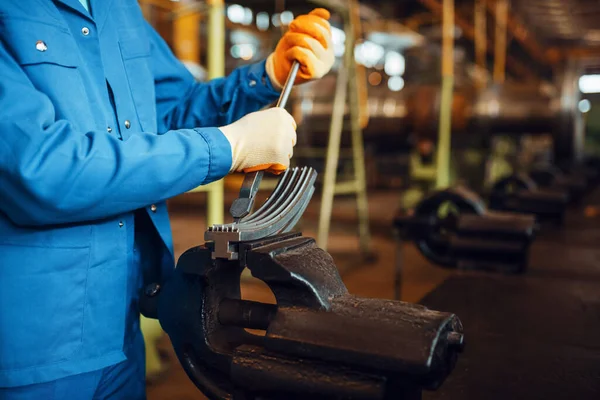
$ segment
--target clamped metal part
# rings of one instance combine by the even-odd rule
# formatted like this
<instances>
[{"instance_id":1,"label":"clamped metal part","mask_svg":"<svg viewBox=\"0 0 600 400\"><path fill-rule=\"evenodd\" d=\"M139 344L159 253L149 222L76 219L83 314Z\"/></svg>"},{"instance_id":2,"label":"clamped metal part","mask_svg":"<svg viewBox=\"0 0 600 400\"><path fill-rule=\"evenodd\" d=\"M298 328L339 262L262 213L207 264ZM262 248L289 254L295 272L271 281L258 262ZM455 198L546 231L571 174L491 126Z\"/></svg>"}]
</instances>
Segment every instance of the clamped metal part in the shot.
<instances>
[{"instance_id":1,"label":"clamped metal part","mask_svg":"<svg viewBox=\"0 0 600 400\"><path fill-rule=\"evenodd\" d=\"M237 243L243 241L254 240L287 232L292 229L305 210L314 192L314 183L316 179L316 172L310 167L288 169L279 181L275 190L266 203L254 214L250 216L264 172L259 171L246 174L240 190L239 196L233 203L230 209L234 222L230 224L220 224L211 226L205 233L204 239L210 242L213 253L213 258L222 258L232 260L238 259ZM283 88L276 107L285 107L300 67L299 62L294 62Z\"/></svg>"},{"instance_id":2,"label":"clamped metal part","mask_svg":"<svg viewBox=\"0 0 600 400\"><path fill-rule=\"evenodd\" d=\"M213 225L205 232L204 239L209 242L213 257L231 260L236 260L240 258L238 249L240 242L255 240L290 231L302 216L314 192L314 186L317 175L315 169L308 167L288 169L280 179L274 191L266 202L255 212L238 218L236 222L222 225ZM243 186L242 192L246 191Z\"/></svg>"},{"instance_id":3,"label":"clamped metal part","mask_svg":"<svg viewBox=\"0 0 600 400\"><path fill-rule=\"evenodd\" d=\"M489 196L489 208L493 210L505 211L529 214L535 215L539 221L546 221L561 225L563 224L565 215L569 201L569 195L565 190L553 189L539 189L536 183L529 176L522 174L512 174L498 180L494 185Z\"/></svg>"},{"instance_id":4,"label":"clamped metal part","mask_svg":"<svg viewBox=\"0 0 600 400\"><path fill-rule=\"evenodd\" d=\"M434 389L440 386L453 369L464 344L461 321L454 315L430 310L422 306L391 300L359 298L349 294L330 255L316 246L314 239L290 233L261 240L241 243L238 251L244 254L245 263L213 258L209 248L202 246L190 249L182 255L172 276L155 296L156 314L170 338L181 364L192 381L209 399L400 399L418 399L423 389ZM276 297L277 304L267 304L240 299L240 276L245 264L254 276L267 284ZM263 335L249 333L245 328L263 331Z\"/></svg>"},{"instance_id":5,"label":"clamped metal part","mask_svg":"<svg viewBox=\"0 0 600 400\"><path fill-rule=\"evenodd\" d=\"M394 223L398 235L402 240L414 242L422 254L437 265L452 268L488 270L506 272L523 272L527 266L528 252L536 230L535 217L531 215L488 211L480 197L467 189L460 187L435 192L421 201L411 215L401 214L396 216Z\"/></svg>"}]
</instances>

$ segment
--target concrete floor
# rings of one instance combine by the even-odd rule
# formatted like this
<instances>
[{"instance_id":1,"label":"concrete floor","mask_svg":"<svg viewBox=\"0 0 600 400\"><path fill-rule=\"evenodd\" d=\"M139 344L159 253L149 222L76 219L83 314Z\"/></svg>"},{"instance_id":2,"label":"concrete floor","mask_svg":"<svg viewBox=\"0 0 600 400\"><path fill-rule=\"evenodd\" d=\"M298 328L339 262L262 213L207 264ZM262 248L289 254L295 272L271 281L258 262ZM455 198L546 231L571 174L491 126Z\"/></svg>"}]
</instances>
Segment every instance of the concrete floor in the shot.
<instances>
[{"instance_id":1,"label":"concrete floor","mask_svg":"<svg viewBox=\"0 0 600 400\"><path fill-rule=\"evenodd\" d=\"M334 258L343 280L350 292L359 296L391 299L394 295L394 266L396 247L391 230L392 219L399 203L399 193L370 193L369 198L372 239L372 250L377 256L375 261L366 264L362 259L358 250L358 240L355 234L357 225L353 198L336 198L328 250ZM203 233L205 229L203 194L188 194L170 202L171 217L176 257L189 248L203 243ZM420 256L412 245L404 245L403 249L404 269L401 291L401 299L405 301L416 302L447 278L451 272L432 266ZM148 400L188 400L205 398L188 379L174 356L168 338L164 338L159 345L168 355L170 367L167 373L158 380L148 385ZM266 286L253 278L243 280L242 296L247 299L268 302L274 302L272 294ZM301 224L304 236L316 237L316 230L319 206L319 198L315 196ZM235 194L228 194L227 198L230 202Z\"/></svg>"}]
</instances>

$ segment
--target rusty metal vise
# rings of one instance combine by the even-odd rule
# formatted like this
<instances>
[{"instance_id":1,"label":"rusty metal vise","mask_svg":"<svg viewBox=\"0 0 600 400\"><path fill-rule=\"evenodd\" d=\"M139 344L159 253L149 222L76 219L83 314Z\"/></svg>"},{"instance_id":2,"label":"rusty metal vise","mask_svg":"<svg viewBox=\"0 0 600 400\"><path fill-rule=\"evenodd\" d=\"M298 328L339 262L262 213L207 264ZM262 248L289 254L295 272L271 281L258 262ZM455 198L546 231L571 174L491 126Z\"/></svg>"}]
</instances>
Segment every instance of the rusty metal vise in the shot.
<instances>
[{"instance_id":1,"label":"rusty metal vise","mask_svg":"<svg viewBox=\"0 0 600 400\"><path fill-rule=\"evenodd\" d=\"M451 372L464 345L461 321L453 314L429 310L422 306L398 301L357 297L349 294L330 255L316 246L315 241L298 233L286 233L265 239L236 243L239 259L214 258L210 246L200 246L190 249L181 256L172 277L162 284L149 285L141 299L143 315L158 319L170 338L178 358L189 377L209 399L419 399L423 389L437 389ZM266 283L275 295L276 305L240 299L240 274L246 266L253 276ZM259 330L259 334L251 333L246 329Z\"/></svg>"},{"instance_id":2,"label":"rusty metal vise","mask_svg":"<svg viewBox=\"0 0 600 400\"><path fill-rule=\"evenodd\" d=\"M458 187L435 192L423 199L410 214L400 214L395 217L394 224L397 235L401 240L414 242L421 253L435 264L451 268L486 270L513 273L522 272L526 269L530 245L538 228L534 215L488 211L483 201L478 195L463 187ZM401 270L397 263L396 270Z\"/></svg>"}]
</instances>

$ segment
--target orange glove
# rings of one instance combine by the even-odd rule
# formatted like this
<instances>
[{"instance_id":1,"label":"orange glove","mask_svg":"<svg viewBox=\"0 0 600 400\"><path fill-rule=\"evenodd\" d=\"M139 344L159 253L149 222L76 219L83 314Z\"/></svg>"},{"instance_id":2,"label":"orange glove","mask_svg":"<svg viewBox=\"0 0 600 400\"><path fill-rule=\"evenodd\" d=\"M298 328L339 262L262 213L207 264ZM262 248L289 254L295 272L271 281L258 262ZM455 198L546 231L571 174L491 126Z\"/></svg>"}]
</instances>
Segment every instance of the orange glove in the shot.
<instances>
[{"instance_id":1,"label":"orange glove","mask_svg":"<svg viewBox=\"0 0 600 400\"><path fill-rule=\"evenodd\" d=\"M319 79L329 72L333 65L335 60L330 24L329 23L330 14L326 9L318 8L305 15L299 16L291 22L289 29L280 40L274 52L267 58L266 69L273 86L281 89L286 80L292 65L294 61L298 61L301 66L294 84L300 84L312 80Z\"/></svg>"}]
</instances>

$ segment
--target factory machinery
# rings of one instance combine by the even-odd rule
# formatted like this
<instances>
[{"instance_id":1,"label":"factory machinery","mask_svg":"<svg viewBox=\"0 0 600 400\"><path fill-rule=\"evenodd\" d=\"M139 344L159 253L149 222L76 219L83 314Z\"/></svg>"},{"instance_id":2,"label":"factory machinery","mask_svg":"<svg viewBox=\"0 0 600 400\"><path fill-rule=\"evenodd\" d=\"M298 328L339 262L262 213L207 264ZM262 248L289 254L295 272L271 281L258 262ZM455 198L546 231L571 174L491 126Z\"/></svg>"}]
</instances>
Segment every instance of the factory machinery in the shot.
<instances>
[{"instance_id":1,"label":"factory machinery","mask_svg":"<svg viewBox=\"0 0 600 400\"><path fill-rule=\"evenodd\" d=\"M463 148L477 149L481 154L489 154L495 137L504 137L517 142L521 137L538 138L537 148L532 151L542 153L545 144L548 148L547 154L532 154L532 159L520 160L519 168L526 169L537 163L554 164L564 170L570 168L573 161L582 161L584 140L582 114L578 108L580 97L577 85L580 72L575 65L570 65L552 82L531 84L527 83L507 82L482 89L475 88L473 65L467 61L466 48L457 47L455 58L455 71L452 105L452 119L453 149L458 155ZM410 151L420 139L436 140L439 123L439 110L441 99L439 71L441 60L441 52L439 44L428 42L422 45L404 50L406 69L404 76L406 86L400 91L390 91L384 80L375 86L368 85L369 123L364 129L366 147L377 155L376 159L384 160L386 154ZM297 91L293 100L302 116L303 143L313 146L325 146L331 115L331 94L335 89L336 74L331 74L317 84L306 85ZM372 67L367 73L380 76L385 74Z\"/></svg>"}]
</instances>

